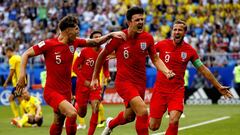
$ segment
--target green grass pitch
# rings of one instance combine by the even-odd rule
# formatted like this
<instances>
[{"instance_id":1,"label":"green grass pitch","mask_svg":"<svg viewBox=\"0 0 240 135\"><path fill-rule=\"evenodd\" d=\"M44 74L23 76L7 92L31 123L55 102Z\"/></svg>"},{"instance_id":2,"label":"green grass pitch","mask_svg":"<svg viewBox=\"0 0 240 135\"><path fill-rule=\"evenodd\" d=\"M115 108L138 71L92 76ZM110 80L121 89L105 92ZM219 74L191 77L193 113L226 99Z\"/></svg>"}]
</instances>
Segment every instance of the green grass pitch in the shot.
<instances>
[{"instance_id":1,"label":"green grass pitch","mask_svg":"<svg viewBox=\"0 0 240 135\"><path fill-rule=\"evenodd\" d=\"M180 121L180 128L199 123L203 122L226 116L230 116L231 118L220 121L186 129L179 131L179 135L240 135L240 105L196 105L194 106L185 106L185 111L186 118L182 118ZM52 109L48 106L43 106L44 122L42 127L24 128L19 129L9 124L12 116L10 109L10 107L4 106L0 106L0 134L3 135L45 135L49 134L49 127L53 119ZM131 123L126 125L117 127L113 131L112 135L136 135L135 128L135 123ZM105 109L105 115L106 117L110 116L113 117L117 115L120 110L124 109L124 105L104 105ZM162 123L160 130L153 132L150 131L150 135L159 133L165 131L167 127L168 123L168 119L164 117ZM89 119L91 112L90 106L89 105L88 113L86 117L87 127L89 122ZM77 134L86 135L87 133L87 129L83 130L78 130ZM103 128L97 128L95 134L96 135L100 135ZM65 128L62 134L65 135Z\"/></svg>"}]
</instances>

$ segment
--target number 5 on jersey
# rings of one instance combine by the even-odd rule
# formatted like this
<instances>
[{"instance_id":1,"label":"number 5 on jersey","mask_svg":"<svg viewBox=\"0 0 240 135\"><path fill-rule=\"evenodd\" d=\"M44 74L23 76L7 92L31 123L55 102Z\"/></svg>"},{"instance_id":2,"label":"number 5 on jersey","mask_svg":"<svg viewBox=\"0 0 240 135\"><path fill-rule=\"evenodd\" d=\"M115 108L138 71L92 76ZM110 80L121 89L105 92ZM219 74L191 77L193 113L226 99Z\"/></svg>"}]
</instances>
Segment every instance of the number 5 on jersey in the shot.
<instances>
[{"instance_id":1,"label":"number 5 on jersey","mask_svg":"<svg viewBox=\"0 0 240 135\"><path fill-rule=\"evenodd\" d=\"M56 55L56 64L61 64L61 55Z\"/></svg>"}]
</instances>

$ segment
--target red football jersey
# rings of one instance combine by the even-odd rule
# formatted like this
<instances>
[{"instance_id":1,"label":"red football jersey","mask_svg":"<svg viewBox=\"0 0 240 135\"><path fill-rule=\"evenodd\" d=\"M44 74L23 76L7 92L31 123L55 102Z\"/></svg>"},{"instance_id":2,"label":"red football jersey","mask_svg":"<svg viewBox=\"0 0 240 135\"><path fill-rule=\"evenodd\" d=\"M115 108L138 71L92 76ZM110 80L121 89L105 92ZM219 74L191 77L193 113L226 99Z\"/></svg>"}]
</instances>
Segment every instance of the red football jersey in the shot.
<instances>
[{"instance_id":1,"label":"red football jersey","mask_svg":"<svg viewBox=\"0 0 240 135\"><path fill-rule=\"evenodd\" d=\"M168 39L159 42L155 45L156 51L159 52L159 56L161 60L165 63L166 66L176 74L174 78L170 80L169 81L163 73L158 71L155 86L156 89L160 89L160 91L162 91L171 93L184 87L184 75L188 62L191 61L192 63L196 60L200 58L199 57L196 51L188 44L184 42L183 43L181 46L176 46L173 44L173 40Z\"/></svg>"},{"instance_id":2,"label":"red football jersey","mask_svg":"<svg viewBox=\"0 0 240 135\"><path fill-rule=\"evenodd\" d=\"M106 45L106 49L110 52L115 51L117 60L117 68L116 83L121 82L128 82L133 83L142 87L146 87L146 70L145 66L146 60L147 55L153 56L157 53L154 47L154 41L152 35L146 32L143 32L139 34L134 38L129 38L125 41L121 39L119 39L113 38L110 42L110 43ZM128 38L128 34L127 30L123 30L123 31L126 35Z\"/></svg>"},{"instance_id":3,"label":"red football jersey","mask_svg":"<svg viewBox=\"0 0 240 135\"><path fill-rule=\"evenodd\" d=\"M38 44L33 46L34 51L36 55L43 54L45 59L47 75L45 90L51 89L52 90L56 90L60 93L63 94L69 92L71 92L71 69L73 58L74 53L76 48L79 46L87 46L86 41L87 40L77 38L72 44L73 45L64 44L61 42L59 42L57 38L52 38L54 39L48 39L39 43Z\"/></svg>"},{"instance_id":4,"label":"red football jersey","mask_svg":"<svg viewBox=\"0 0 240 135\"><path fill-rule=\"evenodd\" d=\"M85 80L91 81L93 72L94 70L96 60L100 52L101 51L95 51L93 48L87 47L83 49L82 49L80 54L77 58L73 66L73 71L77 74L78 80L78 84L83 84ZM109 76L108 63L106 60L103 66L104 75L107 76Z\"/></svg>"}]
</instances>

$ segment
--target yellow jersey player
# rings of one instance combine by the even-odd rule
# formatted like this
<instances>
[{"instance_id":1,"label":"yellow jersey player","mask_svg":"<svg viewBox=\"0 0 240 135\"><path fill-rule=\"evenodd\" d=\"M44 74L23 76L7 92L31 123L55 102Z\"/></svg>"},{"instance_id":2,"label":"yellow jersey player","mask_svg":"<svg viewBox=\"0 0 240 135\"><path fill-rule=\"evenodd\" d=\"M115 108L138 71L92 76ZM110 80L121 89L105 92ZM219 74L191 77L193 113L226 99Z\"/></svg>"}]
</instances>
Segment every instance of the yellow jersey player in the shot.
<instances>
[{"instance_id":1,"label":"yellow jersey player","mask_svg":"<svg viewBox=\"0 0 240 135\"><path fill-rule=\"evenodd\" d=\"M34 97L35 96L30 96L29 92L28 91L26 87L22 92L22 95L21 93L23 100L21 102L20 107L23 113L22 117L19 120L14 118L13 120L12 118L12 123L18 127L19 128L26 126L32 125L35 124L40 127L42 125L43 121L42 110L40 104L41 104L38 98Z\"/></svg>"},{"instance_id":2,"label":"yellow jersey player","mask_svg":"<svg viewBox=\"0 0 240 135\"><path fill-rule=\"evenodd\" d=\"M16 103L15 100L15 99L17 96L15 93L16 88L16 84L18 80L20 72L20 66L21 60L21 56L17 55L14 53L14 49L11 47L7 47L5 51L6 53L6 55L9 60L9 67L10 69L9 74L3 85L4 90L5 89L10 81L12 82L12 85L13 87L11 95L9 97L9 101L11 109L14 115L14 118L18 118L19 116L18 108ZM18 97L18 100L20 104L20 97Z\"/></svg>"}]
</instances>

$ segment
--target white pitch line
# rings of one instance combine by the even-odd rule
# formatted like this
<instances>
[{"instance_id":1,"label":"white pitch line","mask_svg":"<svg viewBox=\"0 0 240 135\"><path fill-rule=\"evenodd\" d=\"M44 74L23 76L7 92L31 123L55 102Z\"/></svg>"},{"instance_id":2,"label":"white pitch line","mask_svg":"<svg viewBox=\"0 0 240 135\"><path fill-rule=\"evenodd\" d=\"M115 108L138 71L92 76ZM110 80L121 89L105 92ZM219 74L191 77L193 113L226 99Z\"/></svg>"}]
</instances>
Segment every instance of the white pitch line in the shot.
<instances>
[{"instance_id":1,"label":"white pitch line","mask_svg":"<svg viewBox=\"0 0 240 135\"><path fill-rule=\"evenodd\" d=\"M210 120L195 124L183 127L179 128L178 131L187 129L200 126L212 123L220 121L227 119L231 118L229 117L231 116L224 116L226 117L215 118L217 119ZM151 134L154 135L163 135L167 132L159 132L161 133Z\"/></svg>"}]
</instances>

